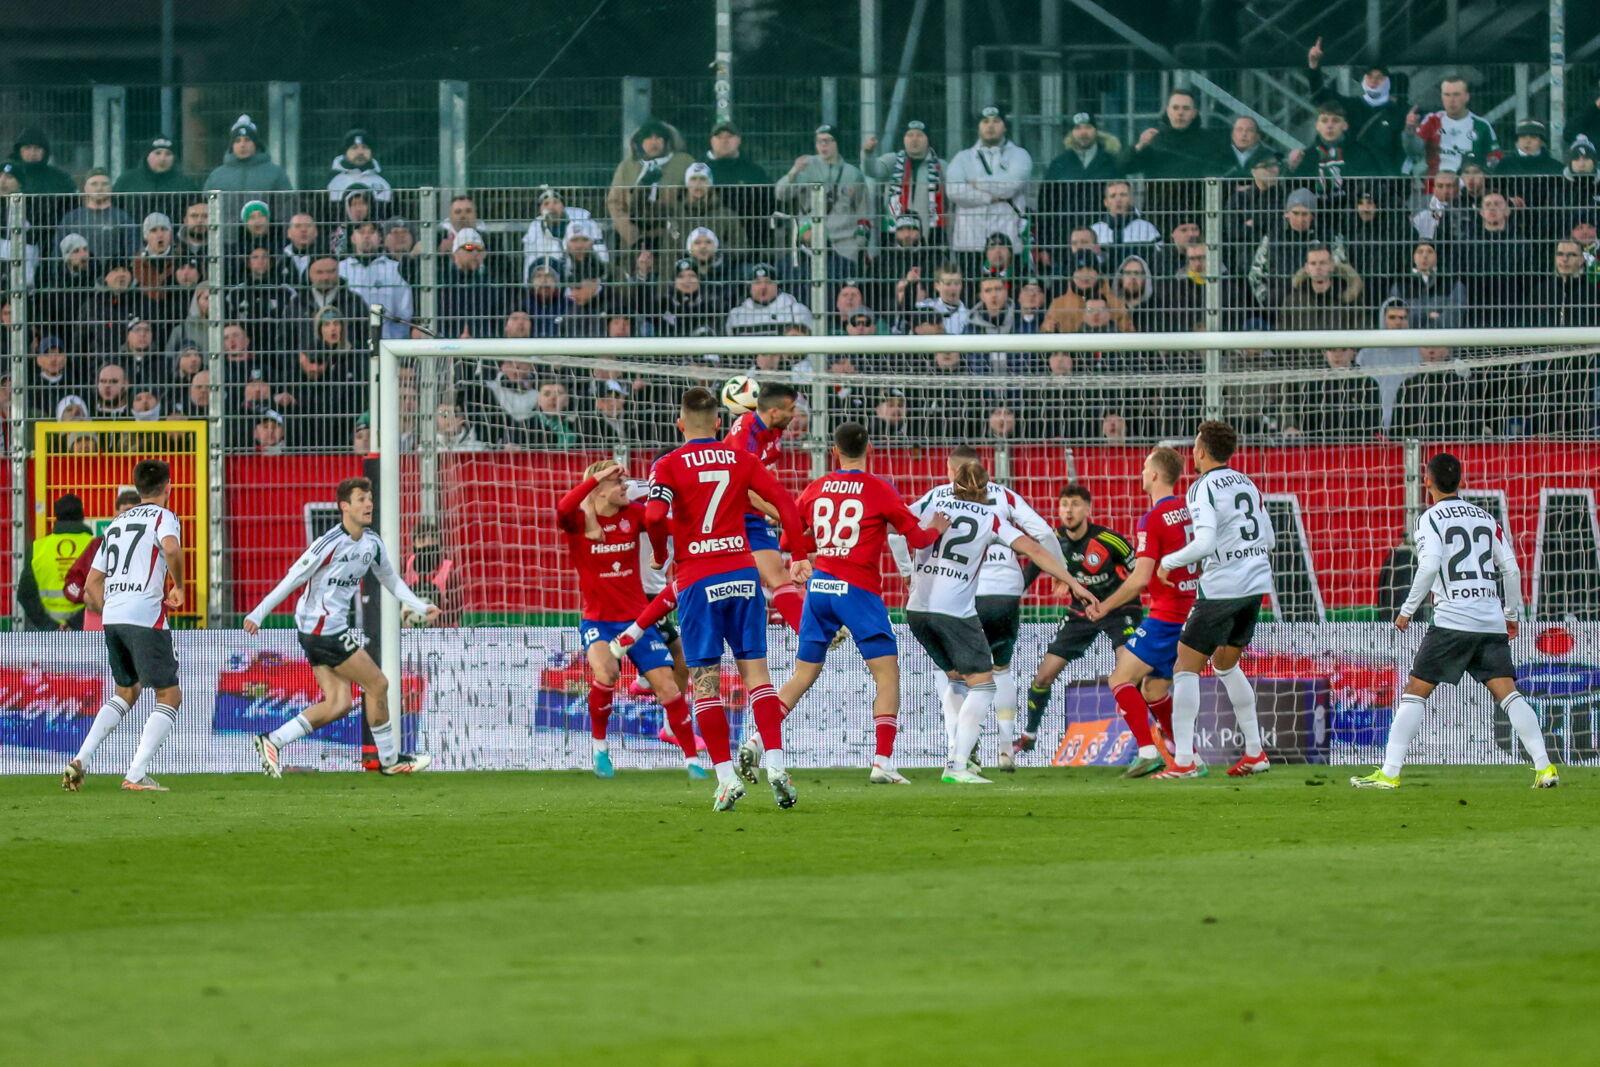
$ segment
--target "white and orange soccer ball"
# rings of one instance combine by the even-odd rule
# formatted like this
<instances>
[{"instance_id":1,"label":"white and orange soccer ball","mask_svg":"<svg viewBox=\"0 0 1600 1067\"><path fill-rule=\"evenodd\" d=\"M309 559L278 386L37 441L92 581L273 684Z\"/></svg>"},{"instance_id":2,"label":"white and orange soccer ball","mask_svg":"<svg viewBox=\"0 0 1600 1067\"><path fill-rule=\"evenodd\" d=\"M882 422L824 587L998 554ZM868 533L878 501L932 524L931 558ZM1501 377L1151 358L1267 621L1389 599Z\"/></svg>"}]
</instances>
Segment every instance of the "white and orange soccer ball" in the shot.
<instances>
[{"instance_id":1,"label":"white and orange soccer ball","mask_svg":"<svg viewBox=\"0 0 1600 1067\"><path fill-rule=\"evenodd\" d=\"M755 410L760 387L756 381L745 375L737 375L727 380L721 389L720 399L726 409L736 416Z\"/></svg>"}]
</instances>

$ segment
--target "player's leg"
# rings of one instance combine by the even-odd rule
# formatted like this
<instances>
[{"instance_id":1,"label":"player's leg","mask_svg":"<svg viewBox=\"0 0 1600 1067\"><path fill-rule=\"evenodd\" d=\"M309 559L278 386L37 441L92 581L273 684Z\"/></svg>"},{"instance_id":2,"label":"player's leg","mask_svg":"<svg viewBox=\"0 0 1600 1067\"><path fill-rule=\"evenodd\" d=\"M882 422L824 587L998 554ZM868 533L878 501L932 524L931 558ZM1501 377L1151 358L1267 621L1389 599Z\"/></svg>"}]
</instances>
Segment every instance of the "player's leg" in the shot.
<instances>
[{"instance_id":1,"label":"player's leg","mask_svg":"<svg viewBox=\"0 0 1600 1067\"><path fill-rule=\"evenodd\" d=\"M679 617L685 662L689 669L694 711L718 784L713 808L717 811L729 811L745 793L732 761L729 723L721 692L721 663L725 647L731 644L737 654L746 644L759 649L757 655L765 661L765 613L759 590L752 588L753 597L726 596L714 602L707 599L703 582L688 584L679 590ZM758 585L754 570L722 575L706 580L721 583L748 575L752 586ZM759 613L759 626L752 622Z\"/></svg>"},{"instance_id":2,"label":"player's leg","mask_svg":"<svg viewBox=\"0 0 1600 1067\"><path fill-rule=\"evenodd\" d=\"M782 733L784 708L771 681L767 663L764 657L736 658L736 664L748 695L756 725L763 747L763 765L779 806L785 808L794 806L796 795L788 771Z\"/></svg>"},{"instance_id":3,"label":"player's leg","mask_svg":"<svg viewBox=\"0 0 1600 1067\"><path fill-rule=\"evenodd\" d=\"M141 689L131 649L122 638L123 626L113 624L104 628L103 635L106 646L108 665L113 678L114 694L100 708L76 756L66 764L62 774L62 786L65 791L76 792L80 790L88 763L100 745L116 728L138 699Z\"/></svg>"},{"instance_id":4,"label":"player's leg","mask_svg":"<svg viewBox=\"0 0 1600 1067\"><path fill-rule=\"evenodd\" d=\"M968 694L968 687L964 678L954 671L941 670L934 673L933 678L947 738L947 745L953 746L961 708Z\"/></svg>"},{"instance_id":5,"label":"player's leg","mask_svg":"<svg viewBox=\"0 0 1600 1067\"><path fill-rule=\"evenodd\" d=\"M426 769L432 762L432 756L405 753L400 750L403 726L402 715L392 714L391 701L393 697L386 676L364 648L353 652L351 656L333 668L339 677L362 688L364 712L378 749L381 774L392 775L415 773Z\"/></svg>"},{"instance_id":6,"label":"player's leg","mask_svg":"<svg viewBox=\"0 0 1600 1067\"><path fill-rule=\"evenodd\" d=\"M969 768L967 764L973 749L977 745L983 724L993 709L995 689L992 670L968 670L962 674L968 686L968 693L961 706L954 743L951 748L943 781L965 784L987 784L988 780ZM967 661L962 666L976 666L975 661Z\"/></svg>"},{"instance_id":7,"label":"player's leg","mask_svg":"<svg viewBox=\"0 0 1600 1067\"><path fill-rule=\"evenodd\" d=\"M898 728L898 713L900 702L900 672L897 652L866 658L865 663L873 679L875 690L873 713L875 749L869 782L873 784L911 784L900 772L894 760L894 749Z\"/></svg>"},{"instance_id":8,"label":"player's leg","mask_svg":"<svg viewBox=\"0 0 1600 1067\"><path fill-rule=\"evenodd\" d=\"M1026 717L1015 746L1017 752L1030 751L1034 748L1044 715L1050 703L1054 683L1068 664L1067 659L1048 650L1043 657L1030 684L1027 698Z\"/></svg>"},{"instance_id":9,"label":"player's leg","mask_svg":"<svg viewBox=\"0 0 1600 1067\"><path fill-rule=\"evenodd\" d=\"M1016 718L1018 707L1016 680L1011 671L1011 662L1020 627L1020 598L1008 596L986 596L975 599L979 618L990 647L995 687L994 710L999 736L997 767L1003 771L1014 771L1014 744L1017 735Z\"/></svg>"},{"instance_id":10,"label":"player's leg","mask_svg":"<svg viewBox=\"0 0 1600 1067\"><path fill-rule=\"evenodd\" d=\"M614 778L614 773L609 754L608 727L614 701L615 689L620 677L620 662L610 651L609 643L598 634L584 649L591 673L587 704L591 727L592 767L596 776L605 779Z\"/></svg>"},{"instance_id":11,"label":"player's leg","mask_svg":"<svg viewBox=\"0 0 1600 1067\"><path fill-rule=\"evenodd\" d=\"M1489 690L1508 719L1522 746L1532 761L1535 773L1534 788L1546 788L1558 786L1560 782L1558 771L1549 758L1537 715L1517 689L1514 678L1509 672L1502 674L1496 669L1496 676L1483 679L1483 683ZM1509 662L1509 650L1505 655Z\"/></svg>"},{"instance_id":12,"label":"player's leg","mask_svg":"<svg viewBox=\"0 0 1600 1067\"><path fill-rule=\"evenodd\" d=\"M670 584L651 601L641 615L610 642L613 655L620 658L632 644L642 638L644 631L655 625L676 608L678 600L677 590L674 585ZM679 685L686 684L686 680Z\"/></svg>"},{"instance_id":13,"label":"player's leg","mask_svg":"<svg viewBox=\"0 0 1600 1067\"><path fill-rule=\"evenodd\" d=\"M1381 767L1370 775L1350 778L1351 785L1362 788L1392 789L1397 787L1408 749L1420 729L1426 708L1426 701L1438 684L1434 681L1418 677L1415 672L1420 669L1432 675L1432 671L1420 654L1403 693L1396 705L1386 745L1384 761Z\"/></svg>"},{"instance_id":14,"label":"player's leg","mask_svg":"<svg viewBox=\"0 0 1600 1067\"><path fill-rule=\"evenodd\" d=\"M122 783L123 788L142 790L165 790L147 775L149 765L174 727L182 698L181 688L178 683L178 665L173 649L170 631L141 628L134 628L134 654L140 685L155 690L156 704L144 727L132 761Z\"/></svg>"},{"instance_id":15,"label":"player's leg","mask_svg":"<svg viewBox=\"0 0 1600 1067\"><path fill-rule=\"evenodd\" d=\"M798 702L814 685L821 673L823 665L821 662L809 662L803 658L797 658L791 676L779 690L779 699L784 708L791 712Z\"/></svg>"},{"instance_id":16,"label":"player's leg","mask_svg":"<svg viewBox=\"0 0 1600 1067\"><path fill-rule=\"evenodd\" d=\"M1171 681L1169 677L1159 678L1153 676L1145 678L1141 690L1151 714L1155 719L1161 730L1162 738L1168 757L1173 754L1172 732L1173 734Z\"/></svg>"},{"instance_id":17,"label":"player's leg","mask_svg":"<svg viewBox=\"0 0 1600 1067\"><path fill-rule=\"evenodd\" d=\"M1217 678L1224 688L1244 741L1244 755L1227 771L1230 776L1245 776L1267 772L1271 765L1263 749L1254 689L1239 664L1244 650L1242 646L1226 645L1217 649L1212 657L1212 664Z\"/></svg>"},{"instance_id":18,"label":"player's leg","mask_svg":"<svg viewBox=\"0 0 1600 1067\"><path fill-rule=\"evenodd\" d=\"M763 548L752 551L762 584L769 593L771 606L791 629L798 633L800 629L805 596L800 586L792 581L781 552L774 548Z\"/></svg>"},{"instance_id":19,"label":"player's leg","mask_svg":"<svg viewBox=\"0 0 1600 1067\"><path fill-rule=\"evenodd\" d=\"M1150 709L1142 690L1142 684L1151 672L1151 665L1142 660L1137 653L1137 632L1134 642L1117 649L1113 670L1108 682L1108 687L1138 747L1135 759L1122 776L1128 778L1142 778L1165 767L1154 741L1150 726Z\"/></svg>"},{"instance_id":20,"label":"player's leg","mask_svg":"<svg viewBox=\"0 0 1600 1067\"><path fill-rule=\"evenodd\" d=\"M794 672L779 691L779 699L786 715L791 711L815 683L820 674L833 638L842 625L839 610L846 598L844 594L829 593L807 596L804 601L798 635L798 645Z\"/></svg>"},{"instance_id":21,"label":"player's leg","mask_svg":"<svg viewBox=\"0 0 1600 1067\"><path fill-rule=\"evenodd\" d=\"M1173 736L1174 752L1172 765L1152 777L1159 778L1175 778L1200 777L1205 775L1204 765L1197 760L1195 750L1195 730L1199 713L1199 672L1204 669L1211 650L1198 649L1185 642L1190 636L1187 624L1184 630L1184 639L1179 642L1175 659L1173 678Z\"/></svg>"},{"instance_id":22,"label":"player's leg","mask_svg":"<svg viewBox=\"0 0 1600 1067\"><path fill-rule=\"evenodd\" d=\"M686 771L691 779L702 779L708 776L697 760L697 746L689 706L675 679L675 670L678 659L656 626L643 633L641 640L631 645L627 653L641 678L648 684L663 709L672 738L684 753ZM596 759L597 775L602 762L609 765L608 757L603 761ZM610 657L610 646L606 643L603 654ZM591 653L600 645L594 644L590 646Z\"/></svg>"}]
</instances>

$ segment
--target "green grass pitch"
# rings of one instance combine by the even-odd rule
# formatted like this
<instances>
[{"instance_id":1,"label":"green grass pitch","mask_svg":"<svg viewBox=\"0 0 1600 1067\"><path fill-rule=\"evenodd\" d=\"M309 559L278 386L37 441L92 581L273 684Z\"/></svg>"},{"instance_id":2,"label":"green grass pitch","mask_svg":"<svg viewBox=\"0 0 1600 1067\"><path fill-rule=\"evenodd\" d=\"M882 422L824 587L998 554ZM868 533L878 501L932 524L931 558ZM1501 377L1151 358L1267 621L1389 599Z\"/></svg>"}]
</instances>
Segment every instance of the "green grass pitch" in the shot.
<instances>
[{"instance_id":1,"label":"green grass pitch","mask_svg":"<svg viewBox=\"0 0 1600 1067\"><path fill-rule=\"evenodd\" d=\"M622 773L610 783L579 773L430 774L399 782L374 775L170 776L168 795L120 794L114 777L94 776L76 797L40 776L0 781L0 1064L932 1064L1201 1063L1460 1064L1592 1060L1600 980L1600 820L1595 771L1569 770L1560 790L1532 791L1526 768L1410 768L1398 793L1352 791L1347 768L1279 767L1262 779L1122 783L1109 771L1026 770L990 788L941 786L924 770L912 788L868 787L863 771L802 772L800 806L779 812L762 785L732 814L712 814L709 786L688 787L676 773Z\"/></svg>"}]
</instances>

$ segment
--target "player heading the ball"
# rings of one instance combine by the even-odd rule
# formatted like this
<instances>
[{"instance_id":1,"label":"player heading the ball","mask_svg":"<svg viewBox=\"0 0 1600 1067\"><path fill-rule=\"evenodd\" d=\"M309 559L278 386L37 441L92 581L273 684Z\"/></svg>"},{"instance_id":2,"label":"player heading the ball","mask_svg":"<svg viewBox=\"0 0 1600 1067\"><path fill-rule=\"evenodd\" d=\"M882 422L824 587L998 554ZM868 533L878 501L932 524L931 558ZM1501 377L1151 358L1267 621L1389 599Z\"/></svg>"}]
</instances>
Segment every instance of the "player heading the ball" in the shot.
<instances>
[{"instance_id":1,"label":"player heading the ball","mask_svg":"<svg viewBox=\"0 0 1600 1067\"><path fill-rule=\"evenodd\" d=\"M764 745L768 782L780 807L792 807L798 798L782 752L783 708L772 685L766 659L766 605L746 530L745 509L759 504L772 507L780 518L783 549L798 555L809 551L809 540L794 499L756 457L719 439L720 405L716 395L698 386L683 393L677 424L686 442L654 463L645 520L656 569L666 566L669 538L675 563L680 623L685 662L690 672L698 724L717 777L714 811L731 811L745 790L732 764L729 727L720 689L720 669L724 648L731 651L749 697Z\"/></svg>"},{"instance_id":2,"label":"player heading the ball","mask_svg":"<svg viewBox=\"0 0 1600 1067\"><path fill-rule=\"evenodd\" d=\"M242 627L248 635L257 633L268 615L299 586L305 587L294 612L298 639L321 689L322 699L269 733L255 735L254 745L266 775L281 778L280 749L345 715L352 708L352 683L362 687L364 711L379 753L380 770L386 775L410 774L426 769L433 762L431 756L400 753L400 716L390 714L391 690L384 674L365 649L359 633L352 628L353 603L361 583L369 571L408 609L432 623L438 616L440 607L423 602L400 578L379 535L372 528L374 504L370 480L358 477L342 480L335 491L342 521L313 542L277 585L247 616Z\"/></svg>"}]
</instances>

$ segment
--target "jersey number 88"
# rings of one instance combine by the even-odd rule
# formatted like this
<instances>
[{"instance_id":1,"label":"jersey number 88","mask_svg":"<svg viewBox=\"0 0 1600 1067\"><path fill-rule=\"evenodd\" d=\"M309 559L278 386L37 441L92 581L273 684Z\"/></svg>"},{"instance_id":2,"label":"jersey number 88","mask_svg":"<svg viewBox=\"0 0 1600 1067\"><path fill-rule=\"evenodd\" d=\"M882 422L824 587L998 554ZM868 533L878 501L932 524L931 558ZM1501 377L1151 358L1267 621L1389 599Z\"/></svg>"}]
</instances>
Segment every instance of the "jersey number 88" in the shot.
<instances>
[{"instance_id":1,"label":"jersey number 88","mask_svg":"<svg viewBox=\"0 0 1600 1067\"><path fill-rule=\"evenodd\" d=\"M864 507L860 501L853 499L846 499L838 506L836 523L833 501L825 497L815 500L812 517L813 533L819 548L851 549L859 542L861 531L860 524L864 514Z\"/></svg>"}]
</instances>

